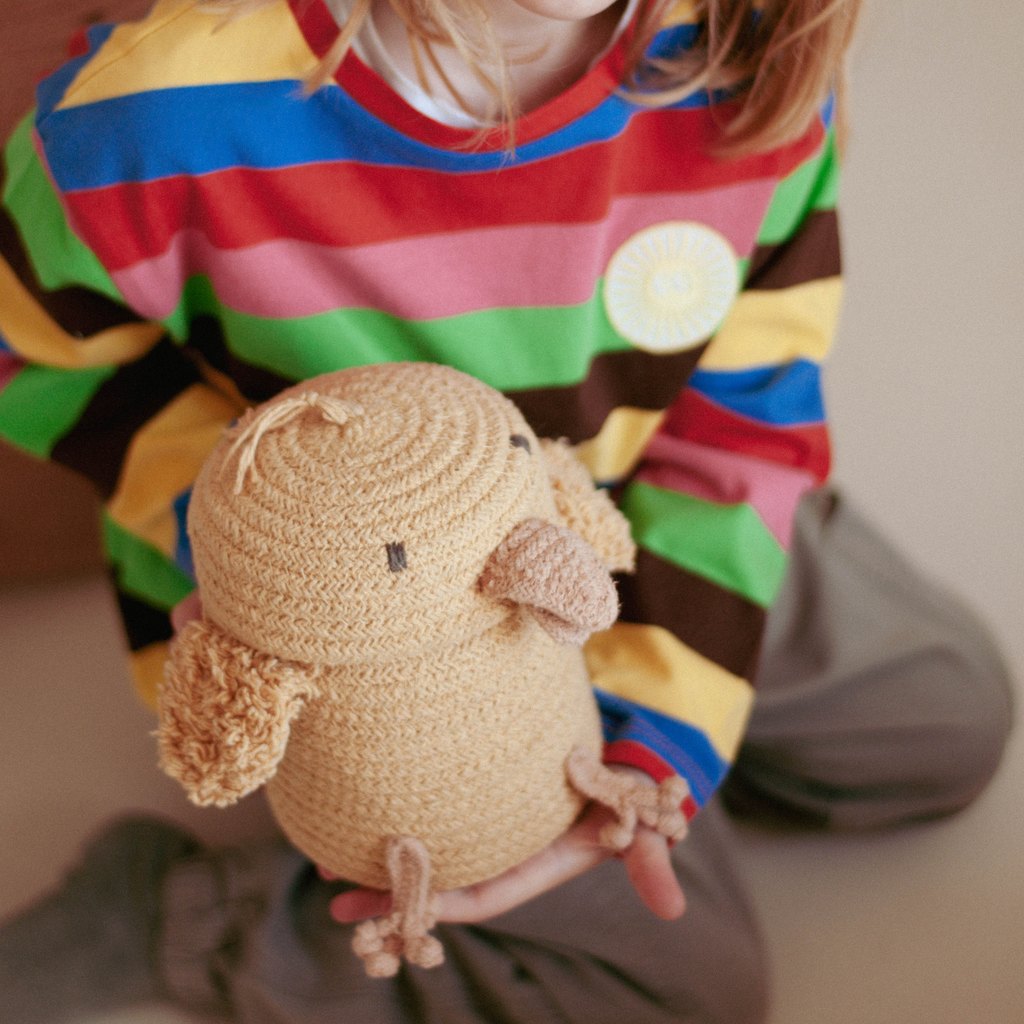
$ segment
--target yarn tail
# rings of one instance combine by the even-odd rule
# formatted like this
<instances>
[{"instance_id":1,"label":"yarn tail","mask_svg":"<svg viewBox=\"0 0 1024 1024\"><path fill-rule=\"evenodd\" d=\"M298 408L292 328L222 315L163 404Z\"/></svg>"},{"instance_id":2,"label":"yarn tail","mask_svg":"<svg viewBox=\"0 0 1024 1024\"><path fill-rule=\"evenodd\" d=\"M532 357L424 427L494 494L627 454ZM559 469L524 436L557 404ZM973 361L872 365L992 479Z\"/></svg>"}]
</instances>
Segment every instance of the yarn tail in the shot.
<instances>
[{"instance_id":1,"label":"yarn tail","mask_svg":"<svg viewBox=\"0 0 1024 1024\"><path fill-rule=\"evenodd\" d=\"M382 918L362 922L356 929L352 942L353 951L363 959L368 976L380 978L391 977L398 973L403 955L408 962L427 968L443 964L444 954L440 942L428 932L436 922L430 887L430 865L429 852L421 841L412 837L392 837L387 843L385 861L391 881L393 908L390 914Z\"/></svg>"}]
</instances>

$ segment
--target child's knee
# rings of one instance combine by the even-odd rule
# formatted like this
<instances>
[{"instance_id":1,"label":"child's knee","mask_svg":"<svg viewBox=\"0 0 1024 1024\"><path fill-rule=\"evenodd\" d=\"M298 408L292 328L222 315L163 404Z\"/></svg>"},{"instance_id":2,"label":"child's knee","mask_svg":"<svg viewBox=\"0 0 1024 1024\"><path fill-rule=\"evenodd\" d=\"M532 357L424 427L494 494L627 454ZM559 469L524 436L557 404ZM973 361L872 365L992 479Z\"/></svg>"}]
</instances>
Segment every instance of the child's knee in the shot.
<instances>
[{"instance_id":1,"label":"child's knee","mask_svg":"<svg viewBox=\"0 0 1024 1024\"><path fill-rule=\"evenodd\" d=\"M961 635L951 635L945 655L948 676L956 680L958 691L946 721L936 723L932 740L937 759L936 784L943 789L945 803L938 813L952 813L969 805L990 782L1000 764L1013 722L1013 685L1003 660L992 642L980 627L975 626Z\"/></svg>"}]
</instances>

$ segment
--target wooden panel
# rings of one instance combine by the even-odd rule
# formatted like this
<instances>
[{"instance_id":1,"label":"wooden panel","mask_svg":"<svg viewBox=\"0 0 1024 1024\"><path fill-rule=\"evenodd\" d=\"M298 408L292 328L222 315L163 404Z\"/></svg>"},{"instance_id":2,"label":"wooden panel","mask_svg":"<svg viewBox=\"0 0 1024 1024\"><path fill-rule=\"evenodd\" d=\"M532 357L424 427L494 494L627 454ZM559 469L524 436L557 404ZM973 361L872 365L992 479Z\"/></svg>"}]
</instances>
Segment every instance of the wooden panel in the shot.
<instances>
[{"instance_id":1,"label":"wooden panel","mask_svg":"<svg viewBox=\"0 0 1024 1024\"><path fill-rule=\"evenodd\" d=\"M150 0L5 0L0 8L0 134L5 140L17 122L34 101L34 86L39 77L62 63L67 41L82 27L99 22L131 20L142 15L150 5Z\"/></svg>"},{"instance_id":2,"label":"wooden panel","mask_svg":"<svg viewBox=\"0 0 1024 1024\"><path fill-rule=\"evenodd\" d=\"M0 441L0 587L42 579L99 572L104 565L99 530L99 505L95 491L85 479L67 469L27 455Z\"/></svg>"},{"instance_id":3,"label":"wooden panel","mask_svg":"<svg viewBox=\"0 0 1024 1024\"><path fill-rule=\"evenodd\" d=\"M28 456L0 442L0 586L41 578L97 571L103 564L98 531L98 503L93 489L78 475ZM5 0L0 7L0 135L4 141L33 102L36 79L61 63L67 42L78 29L96 22L137 18L149 7L149 0Z\"/></svg>"}]
</instances>

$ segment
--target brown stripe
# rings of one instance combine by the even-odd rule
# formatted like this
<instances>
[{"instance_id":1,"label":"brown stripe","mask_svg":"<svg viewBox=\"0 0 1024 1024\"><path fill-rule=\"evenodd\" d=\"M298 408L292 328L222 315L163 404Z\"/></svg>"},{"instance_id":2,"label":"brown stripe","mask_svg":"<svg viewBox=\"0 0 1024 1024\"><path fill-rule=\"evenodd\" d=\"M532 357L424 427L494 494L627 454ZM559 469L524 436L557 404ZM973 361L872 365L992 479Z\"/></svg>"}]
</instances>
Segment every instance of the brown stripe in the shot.
<instances>
[{"instance_id":1,"label":"brown stripe","mask_svg":"<svg viewBox=\"0 0 1024 1024\"><path fill-rule=\"evenodd\" d=\"M515 401L538 436L567 438L574 443L596 436L612 409L625 405L645 409L660 410L671 404L685 385L707 343L680 353L664 356L633 350L599 355L592 361L588 377L577 385L505 392ZM188 345L200 354L209 365L232 379L244 397L256 403L268 400L295 381L241 360L228 349L219 321L212 317L200 316L193 321Z\"/></svg>"},{"instance_id":2,"label":"brown stripe","mask_svg":"<svg viewBox=\"0 0 1024 1024\"><path fill-rule=\"evenodd\" d=\"M294 384L295 380L289 379L239 359L228 349L220 322L209 314L195 317L190 326L188 347L197 351L211 367L231 378L242 395L248 400L256 404L269 400L282 390Z\"/></svg>"},{"instance_id":3,"label":"brown stripe","mask_svg":"<svg viewBox=\"0 0 1024 1024\"><path fill-rule=\"evenodd\" d=\"M130 651L135 652L154 643L168 640L173 636L173 631L168 613L132 596L118 591L117 599L127 635Z\"/></svg>"},{"instance_id":4,"label":"brown stripe","mask_svg":"<svg viewBox=\"0 0 1024 1024\"><path fill-rule=\"evenodd\" d=\"M673 565L642 549L638 552L637 569L635 575L620 575L616 577L622 608L619 621L655 625L666 629L695 651L738 676L753 681L765 619L765 610L705 579Z\"/></svg>"},{"instance_id":5,"label":"brown stripe","mask_svg":"<svg viewBox=\"0 0 1024 1024\"><path fill-rule=\"evenodd\" d=\"M687 382L707 344L670 355L655 355L635 350L601 354L592 361L587 378L578 385L505 392L517 404L537 436L557 438L565 437L575 444L597 435L612 409L625 405L650 410L662 410L674 401Z\"/></svg>"},{"instance_id":6,"label":"brown stripe","mask_svg":"<svg viewBox=\"0 0 1024 1024\"><path fill-rule=\"evenodd\" d=\"M16 225L4 208L0 206L0 254L33 297L59 326L70 334L86 337L111 327L140 321L139 317L129 308L98 293L82 287L69 287L51 291L45 290L38 281ZM3 186L4 172L0 169L0 190Z\"/></svg>"},{"instance_id":7,"label":"brown stripe","mask_svg":"<svg viewBox=\"0 0 1024 1024\"><path fill-rule=\"evenodd\" d=\"M200 379L197 369L174 344L165 338L143 358L122 367L100 387L76 424L54 447L51 455L54 460L82 473L94 482L105 500L115 491L123 460L134 434L180 392Z\"/></svg>"},{"instance_id":8,"label":"brown stripe","mask_svg":"<svg viewBox=\"0 0 1024 1024\"><path fill-rule=\"evenodd\" d=\"M762 290L779 289L839 275L841 271L841 253L837 214L835 210L815 212L808 216L798 231L786 242L776 245L757 247L752 257L746 288Z\"/></svg>"}]
</instances>

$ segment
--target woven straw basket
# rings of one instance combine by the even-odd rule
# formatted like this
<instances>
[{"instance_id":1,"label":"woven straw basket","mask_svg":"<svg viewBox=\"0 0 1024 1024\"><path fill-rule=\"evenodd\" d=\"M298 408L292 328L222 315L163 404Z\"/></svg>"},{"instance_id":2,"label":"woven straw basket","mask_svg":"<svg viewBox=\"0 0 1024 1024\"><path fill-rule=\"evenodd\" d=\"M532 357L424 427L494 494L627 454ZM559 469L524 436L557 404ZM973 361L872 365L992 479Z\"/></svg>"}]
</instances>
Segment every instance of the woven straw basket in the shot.
<instances>
[{"instance_id":1,"label":"woven straw basket","mask_svg":"<svg viewBox=\"0 0 1024 1024\"><path fill-rule=\"evenodd\" d=\"M387 842L392 836L416 837L429 853L434 889L443 890L487 879L524 860L560 835L579 813L584 799L566 782L565 759L574 746L600 753L599 719L579 646L591 631L611 625L618 609L608 569L631 568L633 550L626 524L563 444L539 443L515 405L490 388L455 370L424 364L385 364L334 373L296 386L247 415L226 434L196 481L189 512L189 532L205 617L177 637L160 697L162 764L200 804L228 805L264 783L275 814L289 838L321 866L361 884L388 889Z\"/></svg>"}]
</instances>

